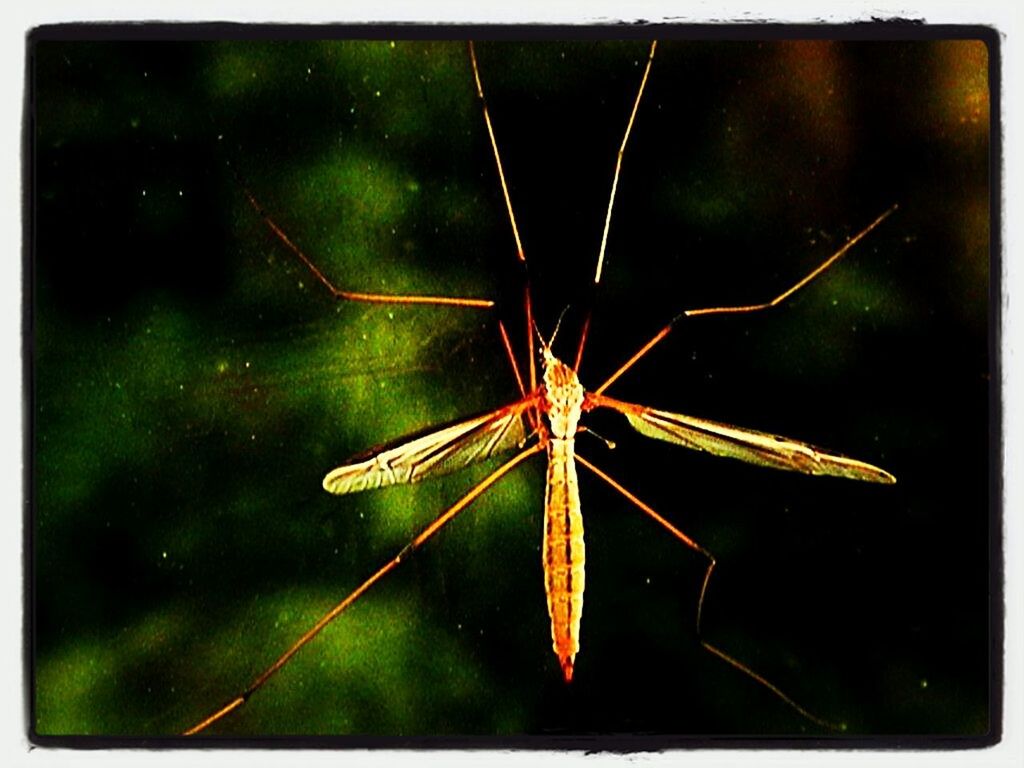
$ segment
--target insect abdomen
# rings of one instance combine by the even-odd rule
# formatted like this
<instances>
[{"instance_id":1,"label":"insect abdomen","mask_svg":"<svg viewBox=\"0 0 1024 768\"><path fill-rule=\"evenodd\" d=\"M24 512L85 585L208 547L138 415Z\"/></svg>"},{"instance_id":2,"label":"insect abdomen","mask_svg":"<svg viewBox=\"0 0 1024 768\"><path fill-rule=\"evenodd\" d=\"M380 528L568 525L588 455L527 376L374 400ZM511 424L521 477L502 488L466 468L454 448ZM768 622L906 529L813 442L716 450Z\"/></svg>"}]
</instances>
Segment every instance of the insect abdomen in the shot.
<instances>
[{"instance_id":1,"label":"insect abdomen","mask_svg":"<svg viewBox=\"0 0 1024 768\"><path fill-rule=\"evenodd\" d=\"M545 506L545 534L542 551L548 608L551 621L553 649L559 660L566 683L572 679L574 658L579 649L579 633L583 602L585 549L583 535L583 527L574 454L574 441L551 438L548 444L548 471Z\"/></svg>"}]
</instances>

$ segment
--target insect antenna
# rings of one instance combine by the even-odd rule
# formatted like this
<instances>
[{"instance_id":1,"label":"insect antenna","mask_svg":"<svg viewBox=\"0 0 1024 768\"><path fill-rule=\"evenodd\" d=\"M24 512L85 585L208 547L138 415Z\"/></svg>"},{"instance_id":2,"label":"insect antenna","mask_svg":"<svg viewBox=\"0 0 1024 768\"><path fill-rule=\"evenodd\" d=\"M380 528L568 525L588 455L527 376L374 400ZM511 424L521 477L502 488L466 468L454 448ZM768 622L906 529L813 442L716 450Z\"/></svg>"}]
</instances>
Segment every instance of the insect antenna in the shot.
<instances>
[{"instance_id":1,"label":"insect antenna","mask_svg":"<svg viewBox=\"0 0 1024 768\"><path fill-rule=\"evenodd\" d=\"M551 335L550 340L545 346L550 350L553 346L557 335L563 320L568 311L571 307L571 305L566 305L560 313L555 325L555 327Z\"/></svg>"}]
</instances>

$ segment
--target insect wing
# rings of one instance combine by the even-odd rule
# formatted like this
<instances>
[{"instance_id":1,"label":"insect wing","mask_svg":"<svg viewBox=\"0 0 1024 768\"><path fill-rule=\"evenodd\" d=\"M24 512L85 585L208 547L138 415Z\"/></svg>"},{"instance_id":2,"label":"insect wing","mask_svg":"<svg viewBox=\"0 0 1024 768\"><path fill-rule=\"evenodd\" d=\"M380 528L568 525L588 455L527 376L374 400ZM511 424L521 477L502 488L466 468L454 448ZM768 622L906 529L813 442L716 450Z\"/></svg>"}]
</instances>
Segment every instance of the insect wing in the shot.
<instances>
[{"instance_id":1,"label":"insect wing","mask_svg":"<svg viewBox=\"0 0 1024 768\"><path fill-rule=\"evenodd\" d=\"M877 483L892 484L896 481L893 475L873 465L826 451L811 445L773 434L616 401L602 396L597 403L622 412L634 429L645 436L720 456L733 458L756 465L816 475L827 475Z\"/></svg>"},{"instance_id":2,"label":"insect wing","mask_svg":"<svg viewBox=\"0 0 1024 768\"><path fill-rule=\"evenodd\" d=\"M529 434L525 418L527 411L536 404L536 398L531 397L495 411L437 429L422 435L403 439L393 444L375 449L331 471L323 480L324 489L335 494L346 494L398 484L418 482L426 478L455 471L503 452L520 447L524 444Z\"/></svg>"}]
</instances>

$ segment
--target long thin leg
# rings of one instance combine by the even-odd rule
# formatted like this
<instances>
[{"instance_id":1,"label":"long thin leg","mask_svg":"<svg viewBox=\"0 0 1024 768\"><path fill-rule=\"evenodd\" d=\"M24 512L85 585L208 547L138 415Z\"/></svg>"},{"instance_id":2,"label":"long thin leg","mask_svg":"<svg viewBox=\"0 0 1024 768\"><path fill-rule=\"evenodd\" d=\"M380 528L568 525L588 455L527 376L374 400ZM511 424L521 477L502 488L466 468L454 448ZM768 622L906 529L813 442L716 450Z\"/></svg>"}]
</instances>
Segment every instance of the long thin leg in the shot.
<instances>
[{"instance_id":1,"label":"long thin leg","mask_svg":"<svg viewBox=\"0 0 1024 768\"><path fill-rule=\"evenodd\" d=\"M576 357L573 365L573 369L578 375L580 370L585 345L588 335L591 322L591 311L588 309L582 328L578 345Z\"/></svg>"},{"instance_id":2,"label":"long thin leg","mask_svg":"<svg viewBox=\"0 0 1024 768\"><path fill-rule=\"evenodd\" d=\"M717 314L735 314L755 312L771 308L780 304L818 277L832 266L863 238L899 208L895 204L848 241L837 251L799 281L789 288L769 301L760 304L713 307L685 310L674 318L645 344L603 383L593 393L601 394L672 331L678 322L683 318Z\"/></svg>"},{"instance_id":3,"label":"long thin leg","mask_svg":"<svg viewBox=\"0 0 1024 768\"><path fill-rule=\"evenodd\" d=\"M623 158L624 154L645 88L657 46L657 41L652 41L646 65L627 125L617 156L613 179L604 226L594 280L595 285L599 283L602 275L605 252L613 207Z\"/></svg>"},{"instance_id":4,"label":"long thin leg","mask_svg":"<svg viewBox=\"0 0 1024 768\"><path fill-rule=\"evenodd\" d=\"M503 322L499 320L498 325L504 348L513 371L514 376L521 396L525 398L526 393L519 369L509 337Z\"/></svg>"},{"instance_id":5,"label":"long thin leg","mask_svg":"<svg viewBox=\"0 0 1024 768\"><path fill-rule=\"evenodd\" d=\"M521 395L525 398L527 394L507 331L503 322L499 321L499 329L506 354L509 361ZM536 409L532 408L527 411L527 419L530 426L531 432L536 431L540 426L538 420ZM535 368L531 369L531 378L535 378ZM536 391L536 385L532 383L530 392ZM532 350L531 353L530 351L532 361Z\"/></svg>"},{"instance_id":6,"label":"long thin leg","mask_svg":"<svg viewBox=\"0 0 1024 768\"><path fill-rule=\"evenodd\" d=\"M492 124L476 58L474 42L471 40L467 43L478 97L481 103L483 114L498 172L502 190L514 237L519 261L525 264L526 260L515 217Z\"/></svg>"},{"instance_id":7,"label":"long thin leg","mask_svg":"<svg viewBox=\"0 0 1024 768\"><path fill-rule=\"evenodd\" d=\"M185 737L199 733L240 707L299 651L380 579L421 546L498 480L528 458L542 450L542 445L538 443L522 451L488 476L452 506L439 516L395 556L322 617L272 664L257 677L250 686L227 704L184 732Z\"/></svg>"},{"instance_id":8,"label":"long thin leg","mask_svg":"<svg viewBox=\"0 0 1024 768\"><path fill-rule=\"evenodd\" d=\"M373 303L404 304L418 304L456 306L479 308L490 308L494 306L494 301L483 299L411 295L394 295L347 291L337 288L316 265L288 236L269 215L250 191L243 186L243 190L250 203L278 239L300 260L319 282L323 284L335 299Z\"/></svg>"},{"instance_id":9,"label":"long thin leg","mask_svg":"<svg viewBox=\"0 0 1024 768\"><path fill-rule=\"evenodd\" d=\"M529 278L525 271L527 262L519 233L498 147L481 79L473 41L467 43L477 94L480 101L505 203L515 242L518 261L524 267L524 306L528 353L529 385L531 391L536 388L536 368L534 356L532 307L529 284Z\"/></svg>"},{"instance_id":10,"label":"long thin leg","mask_svg":"<svg viewBox=\"0 0 1024 768\"><path fill-rule=\"evenodd\" d=\"M798 704L775 685L745 664L703 639L702 632L702 614L704 602L711 576L716 564L714 556L706 549L672 524L606 473L588 461L577 453L575 458L584 466L612 487L675 537L679 541L705 557L709 563L705 573L700 592L696 614L696 632L703 648L762 685L773 693L802 716L820 726L832 730L845 730L844 726L831 723L816 716Z\"/></svg>"},{"instance_id":11,"label":"long thin leg","mask_svg":"<svg viewBox=\"0 0 1024 768\"><path fill-rule=\"evenodd\" d=\"M459 306L474 308L491 308L496 303L492 300L470 299L451 297L421 296L376 294L346 291L337 288L316 265L287 235L268 214L248 188L243 185L239 177L239 182L247 199L271 230L294 255L305 265L318 281L322 283L335 299L375 303ZM503 326L499 320L499 327L521 394L525 394L520 374Z\"/></svg>"},{"instance_id":12,"label":"long thin leg","mask_svg":"<svg viewBox=\"0 0 1024 768\"><path fill-rule=\"evenodd\" d=\"M527 344L530 390L533 391L537 386L537 377L536 360L533 331L534 327L531 292L530 291L529 280L527 279L524 284L524 302L527 331Z\"/></svg>"},{"instance_id":13,"label":"long thin leg","mask_svg":"<svg viewBox=\"0 0 1024 768\"><path fill-rule=\"evenodd\" d=\"M593 283L595 287L599 284L601 279L610 224L623 158L631 132L641 101L652 65L658 41L652 41L643 75L636 95L631 113L617 155L613 178L604 225ZM590 316L588 311L581 334L574 366L574 370L578 373L580 368L585 344L590 324Z\"/></svg>"}]
</instances>

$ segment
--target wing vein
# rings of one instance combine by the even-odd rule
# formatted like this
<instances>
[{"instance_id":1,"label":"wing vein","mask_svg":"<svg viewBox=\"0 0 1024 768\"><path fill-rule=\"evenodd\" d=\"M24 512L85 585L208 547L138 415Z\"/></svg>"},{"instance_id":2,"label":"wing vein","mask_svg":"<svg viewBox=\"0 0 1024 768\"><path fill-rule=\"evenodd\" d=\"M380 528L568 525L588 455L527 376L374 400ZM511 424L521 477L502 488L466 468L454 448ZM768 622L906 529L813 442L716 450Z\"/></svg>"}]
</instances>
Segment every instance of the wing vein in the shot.
<instances>
[{"instance_id":1,"label":"wing vein","mask_svg":"<svg viewBox=\"0 0 1024 768\"><path fill-rule=\"evenodd\" d=\"M524 416L536 406L539 396L536 392L525 398L495 411L404 438L355 457L328 473L323 482L324 488L331 493L344 494L396 484L420 482L426 478L459 470L473 463L488 459L501 452L520 447L529 435Z\"/></svg>"},{"instance_id":2,"label":"wing vein","mask_svg":"<svg viewBox=\"0 0 1024 768\"><path fill-rule=\"evenodd\" d=\"M870 482L891 484L895 482L895 477L879 467L795 440L774 434L655 409L620 401L601 395L590 394L591 407L608 407L623 414L633 428L642 435L712 454L736 459L761 466L816 475L828 475Z\"/></svg>"}]
</instances>

